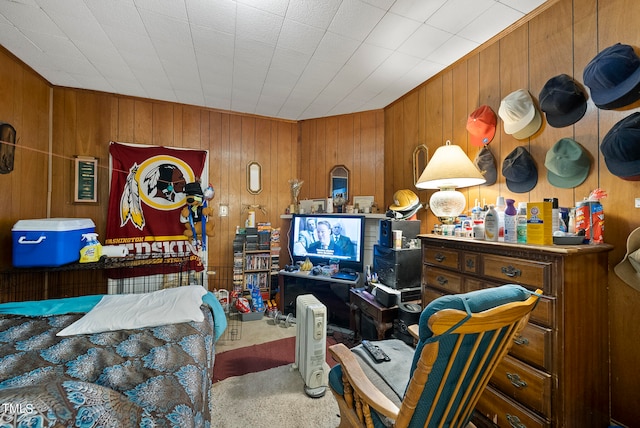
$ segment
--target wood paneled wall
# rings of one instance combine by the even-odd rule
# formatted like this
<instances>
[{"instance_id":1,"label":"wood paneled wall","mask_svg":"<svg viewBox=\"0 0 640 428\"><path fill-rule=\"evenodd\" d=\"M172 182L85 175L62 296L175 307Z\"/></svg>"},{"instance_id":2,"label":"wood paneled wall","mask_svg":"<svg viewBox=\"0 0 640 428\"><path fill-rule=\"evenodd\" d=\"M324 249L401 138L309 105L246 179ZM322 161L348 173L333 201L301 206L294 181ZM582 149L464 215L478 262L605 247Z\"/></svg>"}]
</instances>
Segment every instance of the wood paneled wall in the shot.
<instances>
[{"instance_id":1,"label":"wood paneled wall","mask_svg":"<svg viewBox=\"0 0 640 428\"><path fill-rule=\"evenodd\" d=\"M552 0L549 7L526 19L405 96L380 111L309 120L298 123L87 91L55 88L9 54L0 49L0 120L14 124L19 134L14 172L0 175L0 266L10 266L11 226L19 219L51 216L90 217L97 221L99 233L104 234L107 196L107 145L110 140L125 142L205 149L210 150L210 179L217 191L212 206L224 203L230 206L230 217L216 217L217 234L210 246L209 264L216 272L215 287L224 285L224 278L230 278L231 242L236 225L242 225L247 215L241 210L244 204L261 204L267 208L267 215L258 212L258 220L281 224L280 215L291 201L288 180L296 177L305 181L300 198L322 198L328 195L328 172L334 165L343 164L351 171L351 195L373 195L381 210L388 206L396 189L413 188L411 155L416 145L427 144L431 153L447 139L464 147L472 159L478 150L468 144L465 126L468 114L481 104L488 104L497 112L501 99L514 90L526 87L535 98L548 78L564 72L581 81L583 68L597 52L619 41L640 48L640 3L635 0ZM501 123L491 147L500 167L504 158L516 145L525 144L538 163L539 183L528 195L509 192L500 173L497 184L465 189L469 203L477 198L492 202L500 194L521 201L531 201L555 195L563 206L572 205L598 186L610 193L603 201L606 215L605 241L615 246L608 259L611 269L624 257L627 235L640 224L633 201L639 186L610 175L599 152L599 143L614 123L639 108L638 104L619 111L599 111L590 100L585 117L573 126L556 130L546 125L527 141L518 141L503 132ZM612 419L631 427L640 419L640 373L640 343L637 339L640 322L640 293L620 281L611 270L608 283L610 300ZM585 183L571 190L553 188L547 183L543 163L545 152L561 137L571 136L587 148L593 159L592 170ZM100 192L98 205L72 204L71 156L88 155L100 158ZM262 164L264 191L255 197L246 192L245 163L256 160ZM420 211L424 231L430 230L436 220L426 210ZM577 340L589 340L590 332L575 332ZM431 192L417 191L426 202ZM589 310L589 301L585 301L583 310Z\"/></svg>"},{"instance_id":2,"label":"wood paneled wall","mask_svg":"<svg viewBox=\"0 0 640 428\"><path fill-rule=\"evenodd\" d=\"M313 199L326 198L330 195L329 186L329 173L335 165L344 165L349 171L349 199L353 201L353 196L374 196L374 201L382 211L386 208L384 196L384 164L385 160L384 129L384 114L382 110L301 121L299 127L300 131L300 159L298 178L304 180L299 199Z\"/></svg>"},{"instance_id":3,"label":"wood paneled wall","mask_svg":"<svg viewBox=\"0 0 640 428\"><path fill-rule=\"evenodd\" d=\"M48 159L50 128L49 122L49 105L51 97L51 86L33 71L4 50L0 50L0 122L10 123L17 130L14 160L14 170L6 174L0 174L0 235L0 266L11 266L11 229L17 220L23 218L42 218L47 216L49 182L48 175Z\"/></svg>"},{"instance_id":4,"label":"wood paneled wall","mask_svg":"<svg viewBox=\"0 0 640 428\"><path fill-rule=\"evenodd\" d=\"M547 79L565 72L581 82L583 69L598 52L618 42L632 45L640 53L640 27L636 24L640 11L640 2L629 0L560 0L537 12L403 97L385 108L385 197L388 201L393 190L412 185L412 177L405 169L410 153L417 144L426 144L431 154L448 139L464 148L472 160L479 149L469 144L465 126L469 113L482 104L490 105L497 115L501 99L511 92L523 88L528 90L536 100ZM498 162L498 182L491 186L479 186L463 190L470 205L478 198L493 204L498 195L521 201L539 201L546 197L558 197L561 206L573 206L598 187L608 191L608 197L602 201L606 218L605 241L616 246L609 256L609 283L598 286L610 288L609 303L612 415L613 419L631 427L640 422L640 395L636 394L640 380L640 374L632 368L640 366L640 343L637 339L640 322L640 293L622 282L613 272L613 267L625 256L627 235L640 225L638 209L634 208L634 197L640 196L637 182L625 181L609 173L599 150L601 140L615 123L638 109L640 103L615 111L598 110L590 100L585 116L572 127L554 128L545 123L539 131L529 139L520 141L505 133L500 120L495 138L489 145ZM544 163L546 152L562 137L572 137L587 149L592 159L592 168L585 182L573 189L555 188L548 183ZM524 145L536 160L538 172L538 184L531 192L524 194L510 192L501 173L502 161L517 145ZM431 230L436 220L430 212L422 211L423 231ZM577 340L587 340L592 332L574 332ZM418 191L421 199L427 201L432 191ZM572 309L589 311L589 301L584 301L584 307Z\"/></svg>"},{"instance_id":5,"label":"wood paneled wall","mask_svg":"<svg viewBox=\"0 0 640 428\"><path fill-rule=\"evenodd\" d=\"M226 288L231 286L233 258L231 245L237 226L244 226L248 205L260 205L266 211L257 210L257 222L270 222L275 227L280 227L280 216L290 202L289 179L298 175L298 126L296 122L245 115L177 104L139 99L97 92L55 87L50 91L51 86L10 55L0 56L0 86L4 100L13 102L0 102L0 119L13 124L17 130L19 142L16 152L15 171L0 176L0 185L6 189L0 193L0 239L2 243L2 267L11 266L11 228L19 218L80 217L93 219L101 237L105 232L109 189L108 164L108 146L110 141L209 150L209 180L216 191L211 204L217 214L220 203L229 205L229 217L214 216L216 234L209 244L210 287ZM98 190L98 204L73 204L73 159L77 154L99 158ZM251 160L261 164L263 191L256 196L246 191L246 166ZM53 125L49 133L49 111ZM51 135L51 155L49 155L49 135Z\"/></svg>"}]
</instances>

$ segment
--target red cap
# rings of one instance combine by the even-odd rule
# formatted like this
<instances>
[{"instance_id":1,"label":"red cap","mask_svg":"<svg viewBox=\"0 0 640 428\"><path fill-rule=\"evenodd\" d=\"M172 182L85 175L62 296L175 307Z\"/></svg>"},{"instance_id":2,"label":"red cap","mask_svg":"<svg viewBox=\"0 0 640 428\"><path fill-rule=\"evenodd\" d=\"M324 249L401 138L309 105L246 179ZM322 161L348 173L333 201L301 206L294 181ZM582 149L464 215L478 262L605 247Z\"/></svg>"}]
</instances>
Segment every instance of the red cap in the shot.
<instances>
[{"instance_id":1,"label":"red cap","mask_svg":"<svg viewBox=\"0 0 640 428\"><path fill-rule=\"evenodd\" d=\"M496 129L497 119L495 112L488 105L482 105L469 115L466 128L470 135L470 142L474 145L480 147L487 145L491 142L494 137Z\"/></svg>"}]
</instances>

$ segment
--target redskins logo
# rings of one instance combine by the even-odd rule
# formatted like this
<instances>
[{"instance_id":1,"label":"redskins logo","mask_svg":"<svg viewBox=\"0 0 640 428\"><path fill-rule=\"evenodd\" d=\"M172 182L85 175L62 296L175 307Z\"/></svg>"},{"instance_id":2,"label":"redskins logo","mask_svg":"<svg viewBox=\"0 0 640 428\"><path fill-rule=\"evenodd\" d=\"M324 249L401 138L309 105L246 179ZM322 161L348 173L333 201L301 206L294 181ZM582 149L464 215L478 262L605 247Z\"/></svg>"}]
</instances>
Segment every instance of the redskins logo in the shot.
<instances>
[{"instance_id":1,"label":"redskins logo","mask_svg":"<svg viewBox=\"0 0 640 428\"><path fill-rule=\"evenodd\" d=\"M186 183L195 181L195 175L191 167L182 160L171 156L159 155L150 158L140 164L136 163L130 168L123 191L120 205L121 227L130 221L136 228L143 230L145 223L142 203L156 210L165 211L174 210L183 206L185 197L184 190Z\"/></svg>"}]
</instances>

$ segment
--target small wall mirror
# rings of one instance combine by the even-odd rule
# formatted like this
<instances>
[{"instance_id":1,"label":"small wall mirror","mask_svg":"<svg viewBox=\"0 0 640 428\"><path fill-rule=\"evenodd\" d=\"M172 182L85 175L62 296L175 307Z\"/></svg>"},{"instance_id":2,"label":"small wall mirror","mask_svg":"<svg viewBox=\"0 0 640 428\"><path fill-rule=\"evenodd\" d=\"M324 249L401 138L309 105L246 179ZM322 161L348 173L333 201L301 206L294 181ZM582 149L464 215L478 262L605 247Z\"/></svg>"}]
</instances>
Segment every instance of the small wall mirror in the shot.
<instances>
[{"instance_id":1,"label":"small wall mirror","mask_svg":"<svg viewBox=\"0 0 640 428\"><path fill-rule=\"evenodd\" d=\"M247 166L247 189L249 193L254 194L258 194L262 191L261 178L261 167L259 163L255 162L250 162Z\"/></svg>"},{"instance_id":2,"label":"small wall mirror","mask_svg":"<svg viewBox=\"0 0 640 428\"><path fill-rule=\"evenodd\" d=\"M348 189L349 191L349 171L344 165L334 166L330 173L330 187L331 195L334 200L341 196L345 201L349 201Z\"/></svg>"},{"instance_id":3,"label":"small wall mirror","mask_svg":"<svg viewBox=\"0 0 640 428\"><path fill-rule=\"evenodd\" d=\"M428 148L424 145L418 145L415 149L413 153L413 173L414 185L417 184L419 178L426 167L428 160Z\"/></svg>"}]
</instances>

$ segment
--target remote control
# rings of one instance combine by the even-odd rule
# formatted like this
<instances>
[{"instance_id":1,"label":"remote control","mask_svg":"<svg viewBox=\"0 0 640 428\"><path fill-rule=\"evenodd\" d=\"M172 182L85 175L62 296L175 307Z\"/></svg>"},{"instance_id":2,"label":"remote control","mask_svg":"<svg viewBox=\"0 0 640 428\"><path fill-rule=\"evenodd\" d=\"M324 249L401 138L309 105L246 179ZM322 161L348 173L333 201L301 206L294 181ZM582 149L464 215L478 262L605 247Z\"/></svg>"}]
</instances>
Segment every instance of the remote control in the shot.
<instances>
[{"instance_id":1,"label":"remote control","mask_svg":"<svg viewBox=\"0 0 640 428\"><path fill-rule=\"evenodd\" d=\"M376 345L366 340L362 340L362 344L364 348L368 351L374 360L378 363L385 361L390 361L390 357L381 349Z\"/></svg>"}]
</instances>

